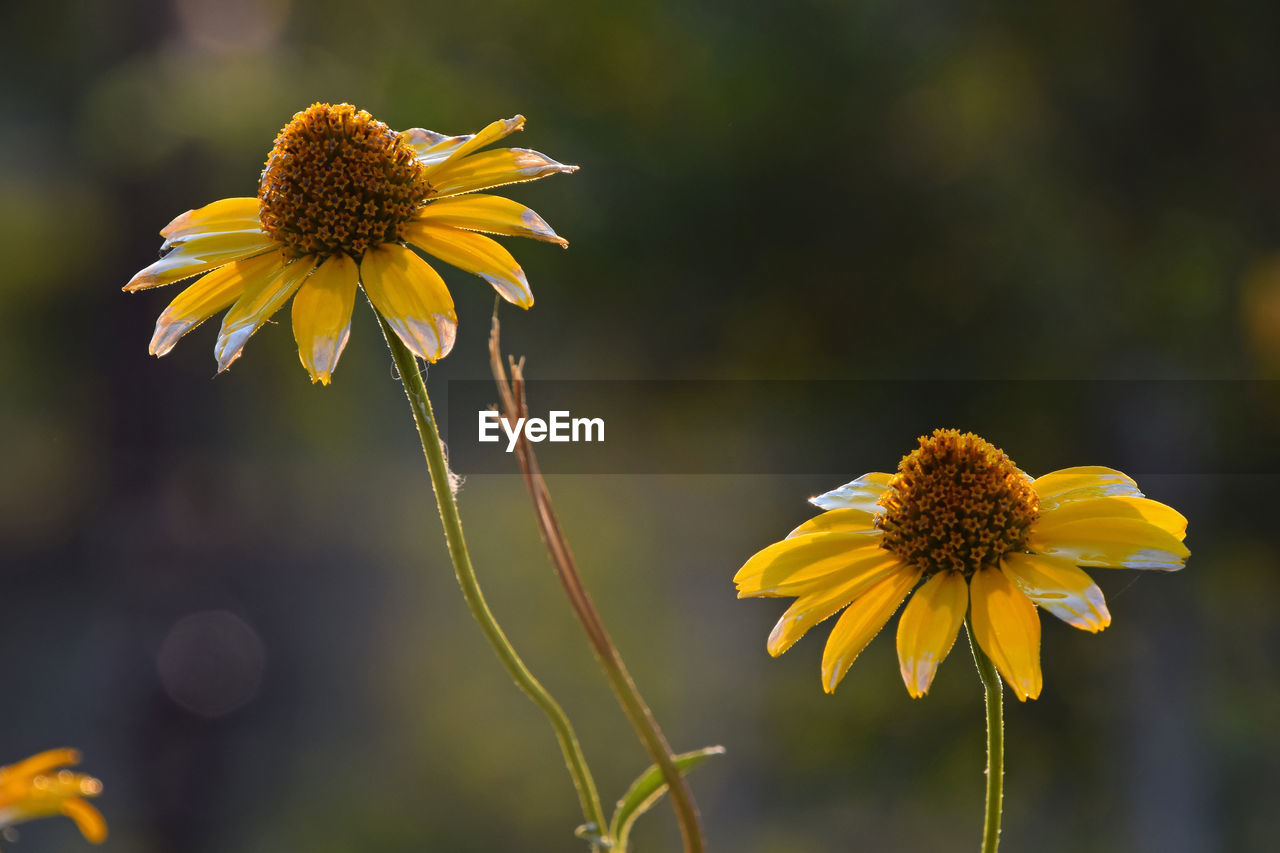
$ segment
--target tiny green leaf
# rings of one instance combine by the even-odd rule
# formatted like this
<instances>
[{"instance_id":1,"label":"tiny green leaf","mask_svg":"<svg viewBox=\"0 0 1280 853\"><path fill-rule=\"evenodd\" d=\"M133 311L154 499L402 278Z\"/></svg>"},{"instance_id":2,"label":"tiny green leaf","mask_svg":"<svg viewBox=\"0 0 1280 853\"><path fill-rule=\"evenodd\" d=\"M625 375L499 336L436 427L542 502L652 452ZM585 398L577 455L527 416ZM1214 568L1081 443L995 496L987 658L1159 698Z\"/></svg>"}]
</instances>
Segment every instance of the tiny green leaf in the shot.
<instances>
[{"instance_id":1,"label":"tiny green leaf","mask_svg":"<svg viewBox=\"0 0 1280 853\"><path fill-rule=\"evenodd\" d=\"M636 819L651 808L668 789L657 766L651 764L633 783L617 804L610 826L609 836L613 839L616 849L626 851L631 829ZM724 754L724 746L713 746L673 756L673 762L682 776L709 757Z\"/></svg>"}]
</instances>

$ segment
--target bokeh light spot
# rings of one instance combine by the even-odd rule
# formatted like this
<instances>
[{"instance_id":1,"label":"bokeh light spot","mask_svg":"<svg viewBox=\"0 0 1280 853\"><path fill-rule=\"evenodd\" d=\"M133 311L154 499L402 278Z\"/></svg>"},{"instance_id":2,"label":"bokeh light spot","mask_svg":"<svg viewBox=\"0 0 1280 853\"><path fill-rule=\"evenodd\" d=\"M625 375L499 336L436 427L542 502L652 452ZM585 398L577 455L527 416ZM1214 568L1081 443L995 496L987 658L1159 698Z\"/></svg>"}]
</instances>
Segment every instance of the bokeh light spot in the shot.
<instances>
[{"instance_id":1,"label":"bokeh light spot","mask_svg":"<svg viewBox=\"0 0 1280 853\"><path fill-rule=\"evenodd\" d=\"M262 642L250 625L236 615L224 610L197 612L184 617L175 624L162 643L157 658L157 668L165 692L177 704L196 715L211 718L223 716L247 704L257 694L264 672L266 657Z\"/></svg>"},{"instance_id":2,"label":"bokeh light spot","mask_svg":"<svg viewBox=\"0 0 1280 853\"><path fill-rule=\"evenodd\" d=\"M1246 331L1250 347L1264 376L1273 377L1280 373L1280 254L1267 256L1254 263L1245 275L1242 288L1241 303L1241 319Z\"/></svg>"},{"instance_id":3,"label":"bokeh light spot","mask_svg":"<svg viewBox=\"0 0 1280 853\"><path fill-rule=\"evenodd\" d=\"M271 45L277 38L287 19L289 6L288 0L221 0L215 3L204 0L177 0L176 9L181 26L186 36L197 45L217 52L228 51L261 50Z\"/></svg>"}]
</instances>

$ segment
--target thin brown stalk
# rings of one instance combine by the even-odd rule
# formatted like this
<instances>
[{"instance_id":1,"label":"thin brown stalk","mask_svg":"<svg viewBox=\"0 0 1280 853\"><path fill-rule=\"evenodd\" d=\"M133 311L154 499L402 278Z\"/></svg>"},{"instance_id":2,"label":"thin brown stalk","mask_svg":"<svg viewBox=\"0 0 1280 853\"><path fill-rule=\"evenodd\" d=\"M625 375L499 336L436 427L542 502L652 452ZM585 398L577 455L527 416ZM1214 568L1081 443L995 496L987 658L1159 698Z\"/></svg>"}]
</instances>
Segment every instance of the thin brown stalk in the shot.
<instances>
[{"instance_id":1,"label":"thin brown stalk","mask_svg":"<svg viewBox=\"0 0 1280 853\"><path fill-rule=\"evenodd\" d=\"M698 809L689 787L673 761L673 754L650 709L639 693L606 629L582 581L573 555L553 507L549 492L530 443L521 433L514 450L533 503L540 531L558 577L618 700L650 758L659 769L668 788L681 832L685 853L702 853L705 847ZM499 341L499 321L495 310L489 344L491 367L499 392L503 417L513 424L528 414L523 371L524 359L509 358L510 378L502 359Z\"/></svg>"}]
</instances>

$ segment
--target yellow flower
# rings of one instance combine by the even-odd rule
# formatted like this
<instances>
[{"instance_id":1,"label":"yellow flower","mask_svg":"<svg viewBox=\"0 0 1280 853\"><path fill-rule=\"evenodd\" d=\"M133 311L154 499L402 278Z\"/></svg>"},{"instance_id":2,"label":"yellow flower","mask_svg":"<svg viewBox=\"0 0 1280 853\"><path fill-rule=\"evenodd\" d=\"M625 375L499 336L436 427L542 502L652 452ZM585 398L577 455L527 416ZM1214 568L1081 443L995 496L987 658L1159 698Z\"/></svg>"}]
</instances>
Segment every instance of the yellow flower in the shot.
<instances>
[{"instance_id":1,"label":"yellow flower","mask_svg":"<svg viewBox=\"0 0 1280 853\"><path fill-rule=\"evenodd\" d=\"M938 429L900 462L897 474L870 473L810 501L825 511L752 557L734 577L740 596L797 597L768 637L768 652L778 657L815 625L845 609L828 638L822 662L823 690L832 693L859 653L884 626L905 598L915 590L898 623L897 647L901 673L910 696L927 694L937 668L950 650L968 611L975 638L1020 700L1035 699L1042 689L1038 606L1080 630L1100 632L1111 620L1101 591L1079 567L1179 570L1190 553L1183 544L1187 520L1172 508L1144 497L1133 480L1123 473L1104 467L1069 467L1032 480L1000 450L972 433Z\"/></svg>"},{"instance_id":2,"label":"yellow flower","mask_svg":"<svg viewBox=\"0 0 1280 853\"><path fill-rule=\"evenodd\" d=\"M214 351L220 373L236 360L250 337L293 296L292 320L301 360L313 380L328 384L348 338L357 285L411 351L430 362L445 356L454 344L457 320L452 299L438 272L405 244L487 280L505 300L526 308L534 303L524 272L507 250L482 233L527 237L568 246L536 212L507 198L475 191L577 170L528 148L481 149L523 128L523 116L494 122L475 134L451 137L418 128L397 132L348 104L316 104L296 114L278 135L261 176L257 198L226 198L180 215L161 231L163 257L135 275L123 289L136 292L201 275L159 317L149 351L155 356L167 355L181 336L227 307Z\"/></svg>"},{"instance_id":3,"label":"yellow flower","mask_svg":"<svg viewBox=\"0 0 1280 853\"><path fill-rule=\"evenodd\" d=\"M86 839L94 844L103 842L107 836L107 827L104 817L84 798L97 796L102 790L102 783L95 778L68 770L65 766L79 764L80 754L74 749L55 749L40 753L10 766L0 767L0 828L29 820L62 814L73 819Z\"/></svg>"}]
</instances>

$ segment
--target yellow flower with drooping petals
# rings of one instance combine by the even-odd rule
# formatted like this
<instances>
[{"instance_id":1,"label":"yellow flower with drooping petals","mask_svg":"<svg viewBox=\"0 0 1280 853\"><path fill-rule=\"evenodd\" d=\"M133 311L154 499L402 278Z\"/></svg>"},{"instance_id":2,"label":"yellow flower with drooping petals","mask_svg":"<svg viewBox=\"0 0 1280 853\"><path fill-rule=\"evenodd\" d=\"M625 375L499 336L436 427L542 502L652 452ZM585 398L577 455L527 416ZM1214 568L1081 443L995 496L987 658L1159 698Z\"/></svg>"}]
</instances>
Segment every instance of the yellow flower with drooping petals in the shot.
<instances>
[{"instance_id":1,"label":"yellow flower with drooping petals","mask_svg":"<svg viewBox=\"0 0 1280 853\"><path fill-rule=\"evenodd\" d=\"M1076 628L1098 633L1112 620L1100 589L1080 567L1179 570L1190 553L1183 543L1187 520L1172 508L1144 497L1130 476L1105 467L1069 467L1032 480L999 449L972 433L938 429L900 462L897 474L870 473L810 501L825 511L752 557L735 576L739 597L796 597L770 634L767 651L778 657L815 625L843 610L827 641L822 662L823 690L833 692L857 656L914 590L898 622L897 647L901 673L911 697L924 696L968 613L975 639L1020 700L1035 699L1042 689L1038 606Z\"/></svg>"},{"instance_id":2,"label":"yellow flower with drooping petals","mask_svg":"<svg viewBox=\"0 0 1280 853\"><path fill-rule=\"evenodd\" d=\"M79 763L80 755L76 750L63 748L46 751L9 766L0 767L0 828L34 819L60 815L71 817L87 840L96 844L106 840L108 829L103 815L85 799L95 797L102 792L102 782L92 777L65 768Z\"/></svg>"},{"instance_id":3,"label":"yellow flower with drooping petals","mask_svg":"<svg viewBox=\"0 0 1280 853\"><path fill-rule=\"evenodd\" d=\"M477 191L578 169L522 147L481 150L523 127L524 117L495 121L474 135L450 136L418 128L397 132L351 104L317 104L297 114L279 133L261 176L258 197L224 199L180 215L161 231L163 257L135 275L123 289L134 292L200 276L160 314L149 350L155 356L165 356L183 335L226 308L215 349L219 373L236 361L250 337L293 297L293 328L301 360L313 380L327 385L348 339L357 287L362 287L371 304L413 353L434 362L451 351L458 323L451 295L437 271L408 246L485 279L508 301L528 309L534 302L525 274L508 250L485 234L527 237L568 246L533 210L504 197Z\"/></svg>"}]
</instances>

